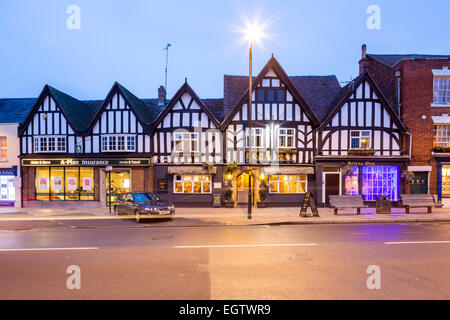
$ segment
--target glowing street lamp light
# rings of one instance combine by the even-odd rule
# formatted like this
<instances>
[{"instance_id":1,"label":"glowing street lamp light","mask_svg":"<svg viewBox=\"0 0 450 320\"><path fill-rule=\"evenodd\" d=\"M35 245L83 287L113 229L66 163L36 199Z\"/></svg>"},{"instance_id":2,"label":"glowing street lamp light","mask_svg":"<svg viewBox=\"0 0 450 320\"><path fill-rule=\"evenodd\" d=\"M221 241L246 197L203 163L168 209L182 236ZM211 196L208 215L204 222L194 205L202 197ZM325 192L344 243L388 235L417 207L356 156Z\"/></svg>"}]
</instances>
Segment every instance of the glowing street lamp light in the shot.
<instances>
[{"instance_id":1,"label":"glowing street lamp light","mask_svg":"<svg viewBox=\"0 0 450 320\"><path fill-rule=\"evenodd\" d=\"M249 149L248 156L249 168L249 172L248 205L248 219L251 219L252 207L252 178L250 165L252 160L252 130L251 126L252 116L252 53L253 43L255 42L259 43L259 42L264 36L263 29L258 23L254 22L253 24L247 24L247 29L244 31L246 39L249 41L249 96L248 111L249 115L248 118L249 140Z\"/></svg>"}]
</instances>

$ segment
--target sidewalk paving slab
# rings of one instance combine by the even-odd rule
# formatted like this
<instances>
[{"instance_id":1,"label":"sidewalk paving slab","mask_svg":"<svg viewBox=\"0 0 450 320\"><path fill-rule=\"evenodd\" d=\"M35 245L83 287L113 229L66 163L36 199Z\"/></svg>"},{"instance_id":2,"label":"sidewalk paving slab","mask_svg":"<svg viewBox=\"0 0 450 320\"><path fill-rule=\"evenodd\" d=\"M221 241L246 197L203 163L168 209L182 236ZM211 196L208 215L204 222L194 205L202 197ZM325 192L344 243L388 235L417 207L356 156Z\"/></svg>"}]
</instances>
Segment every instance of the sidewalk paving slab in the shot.
<instances>
[{"instance_id":1,"label":"sidewalk paving slab","mask_svg":"<svg viewBox=\"0 0 450 320\"><path fill-rule=\"evenodd\" d=\"M363 209L360 215L356 215L356 210L343 210L336 216L331 208L319 208L320 217L309 216L304 218L299 216L300 208L296 207L280 208L252 208L252 219L247 219L247 208L177 208L175 217L170 221L163 221L151 224L149 226L194 226L232 225L236 226L243 225L268 225L291 224L343 224L366 223L394 223L417 222L450 222L450 208L434 208L432 213L426 213L426 208L412 209L410 214L406 214L404 208L393 208L391 214L375 214L375 208ZM5 222L19 220L25 221L30 220L93 220L116 219L126 219L126 217L110 215L108 208L77 209L47 209L25 208L0 208L0 221Z\"/></svg>"}]
</instances>

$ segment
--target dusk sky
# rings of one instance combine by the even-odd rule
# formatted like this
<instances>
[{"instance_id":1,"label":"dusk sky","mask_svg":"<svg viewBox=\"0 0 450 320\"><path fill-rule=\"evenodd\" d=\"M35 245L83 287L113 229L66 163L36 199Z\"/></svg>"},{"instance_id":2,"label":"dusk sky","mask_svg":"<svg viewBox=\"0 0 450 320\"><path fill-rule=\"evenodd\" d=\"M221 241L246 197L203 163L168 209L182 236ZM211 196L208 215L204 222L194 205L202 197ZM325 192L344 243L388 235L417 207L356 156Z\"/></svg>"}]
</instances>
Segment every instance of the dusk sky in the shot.
<instances>
[{"instance_id":1,"label":"dusk sky","mask_svg":"<svg viewBox=\"0 0 450 320\"><path fill-rule=\"evenodd\" d=\"M168 98L183 84L185 77L201 98L223 98L223 74L248 75L248 44L238 40L243 36L235 30L245 26L245 19L252 21L257 17L261 24L266 23L268 37L262 41L262 46L256 46L253 55L254 76L258 73L273 53L289 75L323 75L336 74L340 81L347 81L358 74L358 64L361 54L361 45L366 42L369 53L399 53L450 54L449 27L450 0L416 1L353 0L331 1L305 1L301 0L283 1L216 1L194 0L187 1L113 0L2 0L0 4L0 98L37 97L46 83L79 99L103 99L116 80L140 98L152 98L157 96L157 88L164 83L165 47L167 43L173 44L169 51ZM369 30L365 23L371 14L365 13L369 5L377 5L381 10L381 30ZM80 7L80 29L69 30L65 22L72 15L65 12L71 4Z\"/></svg>"}]
</instances>

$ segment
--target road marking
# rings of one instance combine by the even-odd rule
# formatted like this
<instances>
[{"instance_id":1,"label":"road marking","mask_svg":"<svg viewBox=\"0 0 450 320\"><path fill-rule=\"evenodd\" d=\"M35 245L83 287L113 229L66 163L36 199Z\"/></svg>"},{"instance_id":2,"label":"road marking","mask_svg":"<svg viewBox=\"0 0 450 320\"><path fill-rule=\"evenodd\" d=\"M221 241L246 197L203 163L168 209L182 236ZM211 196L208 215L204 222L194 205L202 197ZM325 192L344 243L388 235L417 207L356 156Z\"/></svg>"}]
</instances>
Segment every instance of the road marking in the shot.
<instances>
[{"instance_id":1,"label":"road marking","mask_svg":"<svg viewBox=\"0 0 450 320\"><path fill-rule=\"evenodd\" d=\"M188 246L174 246L173 248L183 249L190 248L229 248L250 247L274 247L295 246L316 246L319 244L313 243L301 243L297 244L257 244L237 245L208 245Z\"/></svg>"},{"instance_id":2,"label":"road marking","mask_svg":"<svg viewBox=\"0 0 450 320\"><path fill-rule=\"evenodd\" d=\"M95 250L100 249L97 247L68 247L64 248L14 248L6 249L2 248L1 247L0 252L21 251L47 251L66 250Z\"/></svg>"},{"instance_id":3,"label":"road marking","mask_svg":"<svg viewBox=\"0 0 450 320\"><path fill-rule=\"evenodd\" d=\"M408 242L404 241L406 242L386 242L384 243L388 245L395 244L437 244L450 243L450 241L412 241Z\"/></svg>"}]
</instances>

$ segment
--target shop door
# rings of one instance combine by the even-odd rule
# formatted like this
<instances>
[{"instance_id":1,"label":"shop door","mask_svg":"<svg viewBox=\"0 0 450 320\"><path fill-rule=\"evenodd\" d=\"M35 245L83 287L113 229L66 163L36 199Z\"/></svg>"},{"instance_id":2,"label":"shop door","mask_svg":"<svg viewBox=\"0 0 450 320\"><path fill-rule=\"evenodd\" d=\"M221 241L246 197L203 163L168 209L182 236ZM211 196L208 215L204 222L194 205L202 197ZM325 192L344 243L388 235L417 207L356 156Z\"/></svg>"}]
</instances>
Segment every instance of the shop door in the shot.
<instances>
[{"instance_id":1,"label":"shop door","mask_svg":"<svg viewBox=\"0 0 450 320\"><path fill-rule=\"evenodd\" d=\"M126 169L122 170L117 170L117 169L111 172L107 172L106 177L106 195L107 197L106 202L109 206L109 199L111 199L111 205L113 205L116 198L125 194L131 191L130 170ZM111 180L111 188L109 184ZM111 197L109 196L111 190Z\"/></svg>"},{"instance_id":2,"label":"shop door","mask_svg":"<svg viewBox=\"0 0 450 320\"><path fill-rule=\"evenodd\" d=\"M413 194L427 194L428 192L428 172L414 172L411 180L409 184L410 186L410 193Z\"/></svg>"},{"instance_id":3,"label":"shop door","mask_svg":"<svg viewBox=\"0 0 450 320\"><path fill-rule=\"evenodd\" d=\"M237 179L237 204L248 204L249 181L249 175L245 173L240 175ZM251 177L251 187L253 190L253 177ZM253 191L252 189L252 199L254 198Z\"/></svg>"},{"instance_id":4,"label":"shop door","mask_svg":"<svg viewBox=\"0 0 450 320\"><path fill-rule=\"evenodd\" d=\"M325 184L325 203L328 204L329 202L329 195L339 195L340 193L340 185L339 187L340 179L340 173L326 173L324 178Z\"/></svg>"}]
</instances>

